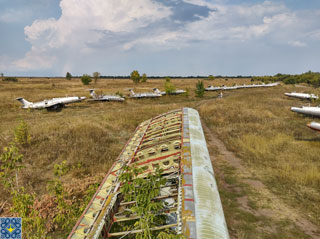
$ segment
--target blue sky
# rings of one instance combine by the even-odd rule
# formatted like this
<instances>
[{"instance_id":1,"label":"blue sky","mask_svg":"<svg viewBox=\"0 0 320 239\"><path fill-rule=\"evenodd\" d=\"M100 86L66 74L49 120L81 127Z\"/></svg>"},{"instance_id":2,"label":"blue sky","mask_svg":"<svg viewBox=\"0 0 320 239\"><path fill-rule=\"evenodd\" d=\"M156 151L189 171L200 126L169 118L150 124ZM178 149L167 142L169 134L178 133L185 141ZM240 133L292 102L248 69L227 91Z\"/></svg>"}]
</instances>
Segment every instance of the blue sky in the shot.
<instances>
[{"instance_id":1,"label":"blue sky","mask_svg":"<svg viewBox=\"0 0 320 239\"><path fill-rule=\"evenodd\" d=\"M301 73L309 70L320 71L320 0L275 0L271 1L251 0L100 0L0 0L0 71L6 75L29 76L64 76L67 71L77 75L99 71L103 75L129 75L132 70L136 69L149 75L272 75L278 73Z\"/></svg>"}]
</instances>

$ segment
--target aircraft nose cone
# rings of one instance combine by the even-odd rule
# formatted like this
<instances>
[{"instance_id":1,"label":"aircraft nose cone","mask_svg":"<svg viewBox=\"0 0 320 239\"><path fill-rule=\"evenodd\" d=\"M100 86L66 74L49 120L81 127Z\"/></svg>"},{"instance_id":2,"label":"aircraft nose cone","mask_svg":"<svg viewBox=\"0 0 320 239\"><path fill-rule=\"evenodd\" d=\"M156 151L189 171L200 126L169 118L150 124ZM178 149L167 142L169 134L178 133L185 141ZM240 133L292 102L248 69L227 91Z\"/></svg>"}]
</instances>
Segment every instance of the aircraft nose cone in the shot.
<instances>
[{"instance_id":1,"label":"aircraft nose cone","mask_svg":"<svg viewBox=\"0 0 320 239\"><path fill-rule=\"evenodd\" d=\"M300 108L296 107L291 107L291 111L296 112L300 112L302 110Z\"/></svg>"}]
</instances>

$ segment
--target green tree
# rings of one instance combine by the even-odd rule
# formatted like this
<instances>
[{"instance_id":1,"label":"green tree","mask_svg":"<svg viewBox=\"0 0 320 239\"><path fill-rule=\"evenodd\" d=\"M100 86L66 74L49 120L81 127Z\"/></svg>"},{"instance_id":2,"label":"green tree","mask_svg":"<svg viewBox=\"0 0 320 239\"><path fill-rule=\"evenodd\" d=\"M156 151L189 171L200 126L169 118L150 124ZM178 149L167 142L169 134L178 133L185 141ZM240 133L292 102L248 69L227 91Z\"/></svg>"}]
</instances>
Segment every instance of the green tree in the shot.
<instances>
[{"instance_id":1,"label":"green tree","mask_svg":"<svg viewBox=\"0 0 320 239\"><path fill-rule=\"evenodd\" d=\"M147 82L147 77L146 73L143 73L142 77L141 78L141 82Z\"/></svg>"},{"instance_id":2,"label":"green tree","mask_svg":"<svg viewBox=\"0 0 320 239\"><path fill-rule=\"evenodd\" d=\"M98 80L98 78L102 75L98 72L94 72L93 74L94 80L94 84L96 84Z\"/></svg>"},{"instance_id":3,"label":"green tree","mask_svg":"<svg viewBox=\"0 0 320 239\"><path fill-rule=\"evenodd\" d=\"M212 75L209 75L208 78L208 80L214 80L216 78Z\"/></svg>"},{"instance_id":4,"label":"green tree","mask_svg":"<svg viewBox=\"0 0 320 239\"><path fill-rule=\"evenodd\" d=\"M168 77L166 77L164 86L166 93L166 94L170 94L176 90L176 87L171 83L171 79Z\"/></svg>"},{"instance_id":5,"label":"green tree","mask_svg":"<svg viewBox=\"0 0 320 239\"><path fill-rule=\"evenodd\" d=\"M14 129L14 135L15 141L18 145L22 146L26 146L30 144L31 140L31 137L29 127L27 123L23 120L20 120L20 122L18 126Z\"/></svg>"},{"instance_id":6,"label":"green tree","mask_svg":"<svg viewBox=\"0 0 320 239\"><path fill-rule=\"evenodd\" d=\"M136 214L139 218L130 229L131 230L135 229L142 230L142 232L136 234L136 239L144 239L155 238L160 233L151 230L154 226L161 225L166 222L166 218L155 215L160 211L165 209L165 205L163 201L154 199L160 195L160 188L166 184L166 179L163 177L161 177L163 170L157 168L153 174L149 173L145 178L137 177L144 171L140 168L126 167L124 173L120 176L120 180L123 185L120 189L123 195L126 202L135 202L135 204L128 210L128 214ZM170 236L175 234L166 233L166 235ZM125 226L127 231L129 229Z\"/></svg>"},{"instance_id":7,"label":"green tree","mask_svg":"<svg viewBox=\"0 0 320 239\"><path fill-rule=\"evenodd\" d=\"M4 75L5 74L1 73L1 78L3 82L4 79Z\"/></svg>"},{"instance_id":8,"label":"green tree","mask_svg":"<svg viewBox=\"0 0 320 239\"><path fill-rule=\"evenodd\" d=\"M83 74L83 76L81 78L82 83L85 85L89 85L92 80L90 76L91 75L85 74Z\"/></svg>"},{"instance_id":9,"label":"green tree","mask_svg":"<svg viewBox=\"0 0 320 239\"><path fill-rule=\"evenodd\" d=\"M203 97L205 90L203 81L198 80L197 85L196 83L196 88L195 92L198 97Z\"/></svg>"},{"instance_id":10,"label":"green tree","mask_svg":"<svg viewBox=\"0 0 320 239\"><path fill-rule=\"evenodd\" d=\"M67 80L71 80L72 78L72 76L70 72L67 72L66 74L66 78Z\"/></svg>"},{"instance_id":11,"label":"green tree","mask_svg":"<svg viewBox=\"0 0 320 239\"><path fill-rule=\"evenodd\" d=\"M190 94L189 90L190 92L189 88L186 88L185 91L185 93L183 93L184 96L189 97Z\"/></svg>"},{"instance_id":12,"label":"green tree","mask_svg":"<svg viewBox=\"0 0 320 239\"><path fill-rule=\"evenodd\" d=\"M136 84L140 82L140 75L138 71L136 70L135 70L131 72L130 77L133 82L136 83Z\"/></svg>"}]
</instances>

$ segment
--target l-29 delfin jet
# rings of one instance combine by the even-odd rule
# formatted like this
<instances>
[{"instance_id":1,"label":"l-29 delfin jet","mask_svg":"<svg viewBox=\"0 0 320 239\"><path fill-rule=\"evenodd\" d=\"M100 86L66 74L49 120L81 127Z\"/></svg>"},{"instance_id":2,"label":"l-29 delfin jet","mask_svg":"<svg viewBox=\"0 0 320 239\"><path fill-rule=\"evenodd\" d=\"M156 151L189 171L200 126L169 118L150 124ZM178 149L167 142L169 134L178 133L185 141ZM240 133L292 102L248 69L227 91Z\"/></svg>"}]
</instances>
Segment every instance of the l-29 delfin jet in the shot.
<instances>
[{"instance_id":1,"label":"l-29 delfin jet","mask_svg":"<svg viewBox=\"0 0 320 239\"><path fill-rule=\"evenodd\" d=\"M130 93L130 98L154 98L161 97L162 95L158 93L148 93L150 92L144 93L137 93L137 94L131 89L129 89Z\"/></svg>"},{"instance_id":2,"label":"l-29 delfin jet","mask_svg":"<svg viewBox=\"0 0 320 239\"><path fill-rule=\"evenodd\" d=\"M186 92L185 90L175 90L177 91L170 92L169 95L175 95L182 94ZM162 92L157 88L155 88L153 89L154 93L155 93L163 95L166 95L166 92Z\"/></svg>"},{"instance_id":3,"label":"l-29 delfin jet","mask_svg":"<svg viewBox=\"0 0 320 239\"><path fill-rule=\"evenodd\" d=\"M28 101L21 97L16 99L17 100L23 105L21 108L26 109L38 109L57 110L63 108L65 105L73 103L80 102L85 99L87 98L85 97L70 97L54 98L47 100L45 100L38 102L33 103Z\"/></svg>"},{"instance_id":4,"label":"l-29 delfin jet","mask_svg":"<svg viewBox=\"0 0 320 239\"><path fill-rule=\"evenodd\" d=\"M125 99L122 97L115 95L100 95L96 94L94 90L93 89L89 89L90 93L90 94L92 97L91 101L112 101L123 102Z\"/></svg>"},{"instance_id":5,"label":"l-29 delfin jet","mask_svg":"<svg viewBox=\"0 0 320 239\"><path fill-rule=\"evenodd\" d=\"M285 93L286 96L291 97L302 99L310 99L308 100L314 99L318 99L319 97L313 94L303 93L299 93L293 92L291 93Z\"/></svg>"}]
</instances>

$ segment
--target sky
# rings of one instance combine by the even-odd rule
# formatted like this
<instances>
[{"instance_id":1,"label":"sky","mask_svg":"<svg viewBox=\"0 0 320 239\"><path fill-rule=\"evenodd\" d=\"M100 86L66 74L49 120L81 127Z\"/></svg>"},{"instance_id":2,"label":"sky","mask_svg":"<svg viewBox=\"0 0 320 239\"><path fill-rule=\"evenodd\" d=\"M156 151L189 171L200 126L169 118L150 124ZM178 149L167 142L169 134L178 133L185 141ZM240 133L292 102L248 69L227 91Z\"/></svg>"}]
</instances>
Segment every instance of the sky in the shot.
<instances>
[{"instance_id":1,"label":"sky","mask_svg":"<svg viewBox=\"0 0 320 239\"><path fill-rule=\"evenodd\" d=\"M320 72L320 0L152 0L0 0L0 71L6 75L19 76L65 76L67 71L74 75L91 74L96 71L104 75L128 75L134 70L154 76L227 75L273 75L279 73L299 74L310 70Z\"/></svg>"}]
</instances>

